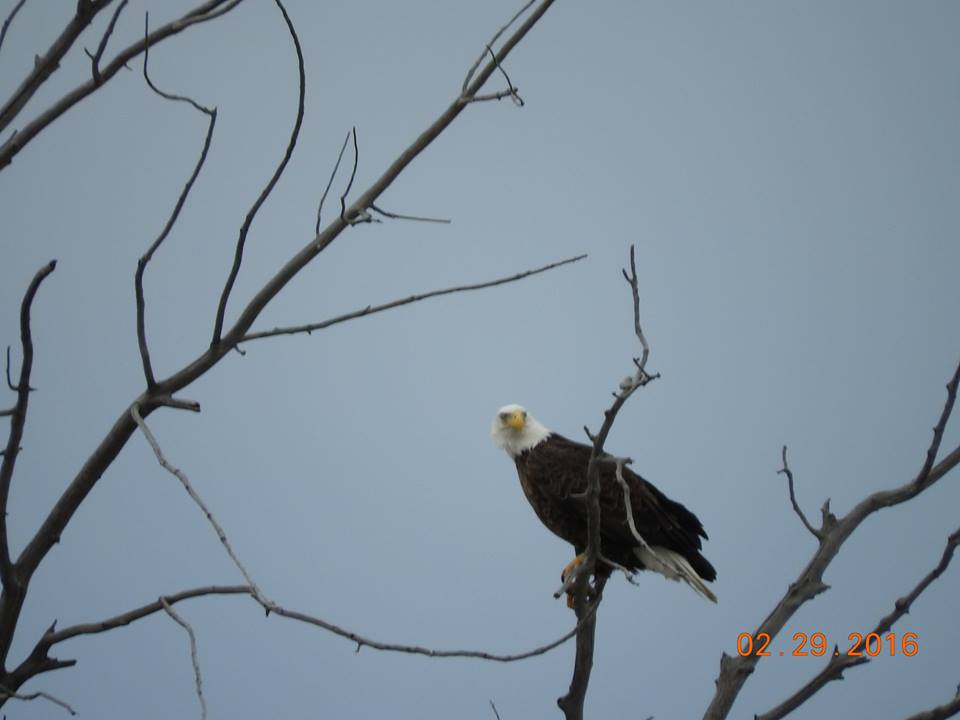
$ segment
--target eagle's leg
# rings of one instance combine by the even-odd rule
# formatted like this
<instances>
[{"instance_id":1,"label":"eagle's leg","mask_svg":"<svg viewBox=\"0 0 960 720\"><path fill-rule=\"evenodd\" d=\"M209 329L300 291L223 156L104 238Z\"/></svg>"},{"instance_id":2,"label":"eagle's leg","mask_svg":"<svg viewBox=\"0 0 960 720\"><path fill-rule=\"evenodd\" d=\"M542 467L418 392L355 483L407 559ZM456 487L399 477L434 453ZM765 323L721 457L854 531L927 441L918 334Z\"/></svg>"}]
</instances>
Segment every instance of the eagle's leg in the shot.
<instances>
[{"instance_id":1,"label":"eagle's leg","mask_svg":"<svg viewBox=\"0 0 960 720\"><path fill-rule=\"evenodd\" d=\"M571 574L575 573L580 566L586 561L586 552L578 554L572 561L565 566L561 573L561 579L562 583L566 583L567 579ZM574 587L572 584L566 592L568 608L574 608Z\"/></svg>"}]
</instances>

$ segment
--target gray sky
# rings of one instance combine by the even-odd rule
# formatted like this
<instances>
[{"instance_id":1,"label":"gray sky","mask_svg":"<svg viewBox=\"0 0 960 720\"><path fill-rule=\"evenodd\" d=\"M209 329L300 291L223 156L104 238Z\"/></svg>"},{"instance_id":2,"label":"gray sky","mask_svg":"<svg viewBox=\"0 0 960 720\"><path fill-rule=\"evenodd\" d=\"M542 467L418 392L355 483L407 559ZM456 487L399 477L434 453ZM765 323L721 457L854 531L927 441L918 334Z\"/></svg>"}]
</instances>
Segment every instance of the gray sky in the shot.
<instances>
[{"instance_id":1,"label":"gray sky","mask_svg":"<svg viewBox=\"0 0 960 720\"><path fill-rule=\"evenodd\" d=\"M584 423L594 428L635 352L628 291L618 272L636 242L644 321L659 379L629 402L607 446L635 458L638 471L700 515L711 537L705 552L719 571L717 607L657 575L610 582L601 611L588 711L594 717L696 718L711 696L721 654L764 617L815 550L793 513L778 469L780 446L788 443L800 501L814 517L826 497L840 513L871 491L903 483L918 470L958 355L960 184L960 6L949 2L557 3L505 66L527 103L472 106L381 198L385 210L453 218L452 226L394 223L351 228L264 312L258 327L307 322L423 290L497 277L587 251L588 261L503 288L431 301L312 335L250 344L188 389L203 414L159 411L149 421L172 462L187 471L265 592L280 602L385 641L513 653L550 641L571 627L572 612L551 597L571 550L541 526L524 500L511 463L486 436L495 409L522 402L549 427L579 440ZM11 497L12 546L18 552L90 451L143 385L134 331L133 274L137 258L159 232L203 141L204 118L154 96L144 87L139 62L40 136L0 174L0 342L17 345L17 308L30 276L52 257L60 262L34 304L35 392ZM517 2L312 3L288 1L307 61L307 115L297 154L251 231L231 314L312 235L316 205L346 131L356 124L361 152L355 188L365 188L457 94L465 71ZM156 49L150 58L155 82L220 109L209 161L176 228L147 271L148 331L157 374L165 377L205 349L241 219L283 152L296 108L296 59L273 3L250 0L222 21L190 31ZM505 720L560 717L553 703L569 683L573 644L540 658L512 665L382 654L261 612L249 599L201 599L178 608L197 631L210 717L492 717L491 698ZM241 581L201 514L137 436L104 475L34 579L12 657L19 660L54 617L62 625L99 619L190 586ZM790 651L794 632L822 632L843 647L849 632L869 630L936 562L958 518L960 487L955 473L916 501L867 520L824 577L832 589L799 612L770 649ZM59 646L80 664L29 685L63 696L86 717L199 717L186 636L167 616L156 616L131 627ZM898 718L949 699L957 686L959 572L952 567L895 628L920 634L918 656L878 659L829 687L794 716ZM31 2L18 15L0 53L0 96L6 97L63 25L74 3ZM820 659L772 656L760 664L733 711L737 718L768 710L823 667ZM103 16L21 117L20 125L90 73L81 46L95 47ZM138 37L145 8L158 25L191 3L131 1L117 25L113 50ZM58 717L52 705L7 704L10 718ZM943 447L960 440L955 421Z\"/></svg>"}]
</instances>

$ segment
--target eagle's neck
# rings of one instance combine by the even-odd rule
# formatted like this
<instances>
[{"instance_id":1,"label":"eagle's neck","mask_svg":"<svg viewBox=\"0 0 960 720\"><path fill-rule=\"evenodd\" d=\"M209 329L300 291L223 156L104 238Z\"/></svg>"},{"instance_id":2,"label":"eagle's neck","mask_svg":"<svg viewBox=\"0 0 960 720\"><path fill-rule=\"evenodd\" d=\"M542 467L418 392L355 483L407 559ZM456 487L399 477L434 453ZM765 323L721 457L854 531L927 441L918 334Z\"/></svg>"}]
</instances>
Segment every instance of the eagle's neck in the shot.
<instances>
[{"instance_id":1,"label":"eagle's neck","mask_svg":"<svg viewBox=\"0 0 960 720\"><path fill-rule=\"evenodd\" d=\"M503 434L499 439L499 444L511 458L515 459L523 453L535 447L547 439L551 433L548 429L532 417L528 417L526 424L521 431L514 431Z\"/></svg>"}]
</instances>

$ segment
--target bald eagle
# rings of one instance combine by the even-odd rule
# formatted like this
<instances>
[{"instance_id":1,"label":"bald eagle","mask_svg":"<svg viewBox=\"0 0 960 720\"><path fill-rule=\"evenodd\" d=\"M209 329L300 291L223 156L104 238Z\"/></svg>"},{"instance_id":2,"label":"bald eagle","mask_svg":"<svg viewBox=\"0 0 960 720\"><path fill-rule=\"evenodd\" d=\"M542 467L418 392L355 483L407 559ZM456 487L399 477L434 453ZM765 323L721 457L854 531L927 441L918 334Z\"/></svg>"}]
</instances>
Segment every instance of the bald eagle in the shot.
<instances>
[{"instance_id":1,"label":"bald eagle","mask_svg":"<svg viewBox=\"0 0 960 720\"><path fill-rule=\"evenodd\" d=\"M653 570L672 580L683 580L701 595L714 602L717 598L704 583L716 579L716 570L701 553L701 539L707 536L699 519L682 505L668 498L651 483L624 466L622 476L628 484L634 524L647 546L635 539L627 520L623 489L617 480L615 464L603 462L600 466L601 556L631 571ZM519 405L507 405L497 412L491 427L491 440L514 460L523 491L538 517L549 530L574 546L577 556L564 572L576 565L587 546L587 508L584 500L575 496L585 492L587 484L587 469L592 448L550 431ZM597 567L597 574L609 575L614 568L601 560Z\"/></svg>"}]
</instances>

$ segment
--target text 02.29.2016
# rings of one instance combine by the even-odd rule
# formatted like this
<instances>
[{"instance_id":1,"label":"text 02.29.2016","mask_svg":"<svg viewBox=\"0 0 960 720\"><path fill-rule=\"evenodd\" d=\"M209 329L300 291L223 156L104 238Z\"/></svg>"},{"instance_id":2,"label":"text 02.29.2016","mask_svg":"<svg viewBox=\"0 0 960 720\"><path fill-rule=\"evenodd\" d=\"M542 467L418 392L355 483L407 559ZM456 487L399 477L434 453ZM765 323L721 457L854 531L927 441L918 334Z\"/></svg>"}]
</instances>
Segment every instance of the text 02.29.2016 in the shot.
<instances>
[{"instance_id":1,"label":"text 02.29.2016","mask_svg":"<svg viewBox=\"0 0 960 720\"><path fill-rule=\"evenodd\" d=\"M855 657L876 657L882 654L893 656L900 655L911 657L916 655L919 650L917 633L907 632L898 637L896 633L891 632L882 636L878 633L865 634L853 632L846 636L851 645L843 652L838 646L833 650L834 655L844 654ZM737 651L740 656L768 657L773 655L784 656L789 653L782 651L773 654L768 648L772 636L764 632L753 634L745 632L737 636ZM809 635L803 632L798 632L793 635L794 646L788 655L796 657L812 655L818 657L826 655L828 651L828 642L825 633L817 632Z\"/></svg>"}]
</instances>

